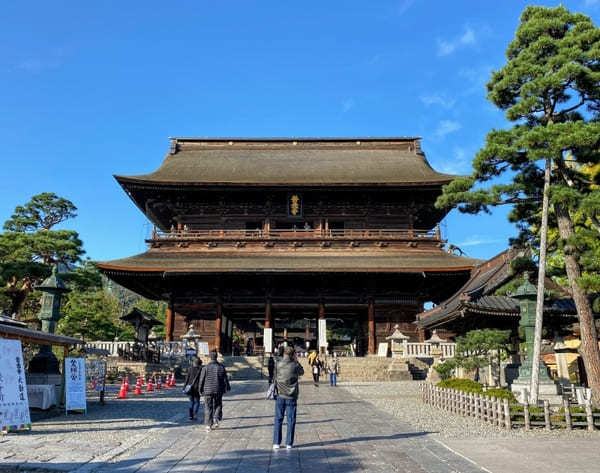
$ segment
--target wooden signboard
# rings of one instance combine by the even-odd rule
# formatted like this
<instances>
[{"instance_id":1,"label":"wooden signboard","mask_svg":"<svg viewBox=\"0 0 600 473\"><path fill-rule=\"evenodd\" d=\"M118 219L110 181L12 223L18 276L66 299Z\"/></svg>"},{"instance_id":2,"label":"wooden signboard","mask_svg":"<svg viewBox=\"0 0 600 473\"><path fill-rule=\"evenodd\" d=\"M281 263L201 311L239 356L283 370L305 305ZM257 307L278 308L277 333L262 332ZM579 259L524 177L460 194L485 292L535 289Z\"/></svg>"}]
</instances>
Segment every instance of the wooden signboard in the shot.
<instances>
[{"instance_id":1,"label":"wooden signboard","mask_svg":"<svg viewBox=\"0 0 600 473\"><path fill-rule=\"evenodd\" d=\"M23 359L21 341L19 340L8 340L0 337L0 432L5 433L12 431L31 429L31 424L26 382Z\"/></svg>"},{"instance_id":2,"label":"wooden signboard","mask_svg":"<svg viewBox=\"0 0 600 473\"><path fill-rule=\"evenodd\" d=\"M209 354L209 347L208 342L199 342L198 345L199 354L208 356Z\"/></svg>"}]
</instances>

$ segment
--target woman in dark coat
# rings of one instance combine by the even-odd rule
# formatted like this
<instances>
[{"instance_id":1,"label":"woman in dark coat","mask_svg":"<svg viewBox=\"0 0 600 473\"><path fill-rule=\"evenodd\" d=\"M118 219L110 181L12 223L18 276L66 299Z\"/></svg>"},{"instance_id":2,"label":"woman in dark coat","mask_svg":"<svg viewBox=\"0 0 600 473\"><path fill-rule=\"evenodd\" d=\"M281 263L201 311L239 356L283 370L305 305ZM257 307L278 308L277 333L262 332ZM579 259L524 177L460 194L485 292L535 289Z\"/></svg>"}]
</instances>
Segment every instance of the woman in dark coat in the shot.
<instances>
[{"instance_id":1,"label":"woman in dark coat","mask_svg":"<svg viewBox=\"0 0 600 473\"><path fill-rule=\"evenodd\" d=\"M183 386L191 385L191 390L186 394L190 397L189 420L195 420L199 409L200 403L199 381L202 368L202 362L199 358L195 357L192 360L192 365L189 370Z\"/></svg>"},{"instance_id":2,"label":"woman in dark coat","mask_svg":"<svg viewBox=\"0 0 600 473\"><path fill-rule=\"evenodd\" d=\"M319 383L319 379L322 368L323 370L323 365L320 359L318 354L317 354L312 363L312 371L313 375L314 385L318 387Z\"/></svg>"}]
</instances>

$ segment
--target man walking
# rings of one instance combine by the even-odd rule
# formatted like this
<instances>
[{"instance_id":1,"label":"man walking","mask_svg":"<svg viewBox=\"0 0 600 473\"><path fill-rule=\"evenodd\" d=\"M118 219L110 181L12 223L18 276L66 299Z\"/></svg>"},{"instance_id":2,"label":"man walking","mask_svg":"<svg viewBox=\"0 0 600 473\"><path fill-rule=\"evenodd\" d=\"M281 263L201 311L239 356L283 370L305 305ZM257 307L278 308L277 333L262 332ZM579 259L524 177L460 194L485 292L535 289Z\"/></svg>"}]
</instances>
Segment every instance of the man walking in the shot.
<instances>
[{"instance_id":1,"label":"man walking","mask_svg":"<svg viewBox=\"0 0 600 473\"><path fill-rule=\"evenodd\" d=\"M205 396L205 422L207 431L218 427L219 423L222 419L222 397L225 392L231 390L225 367L221 364L217 362L217 351L211 351L209 356L211 361L203 368L200 376L199 387L200 393Z\"/></svg>"},{"instance_id":2,"label":"man walking","mask_svg":"<svg viewBox=\"0 0 600 473\"><path fill-rule=\"evenodd\" d=\"M299 378L305 373L302 367L296 360L294 354L294 350L289 346L284 349L283 357L276 362L274 377L277 390L277 397L275 405L273 444L273 449L279 449L282 438L282 428L284 413L287 419L286 444L286 449L291 449L293 445L295 429L296 417L297 400L299 392Z\"/></svg>"}]
</instances>

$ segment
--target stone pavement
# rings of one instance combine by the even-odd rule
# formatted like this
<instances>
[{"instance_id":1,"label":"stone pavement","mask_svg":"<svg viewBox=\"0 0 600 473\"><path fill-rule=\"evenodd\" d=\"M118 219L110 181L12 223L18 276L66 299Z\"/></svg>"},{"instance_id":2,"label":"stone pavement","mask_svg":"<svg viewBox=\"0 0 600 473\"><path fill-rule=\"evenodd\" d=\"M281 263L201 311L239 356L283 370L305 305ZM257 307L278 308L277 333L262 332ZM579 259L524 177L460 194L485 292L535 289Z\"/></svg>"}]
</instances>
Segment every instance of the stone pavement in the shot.
<instances>
[{"instance_id":1,"label":"stone pavement","mask_svg":"<svg viewBox=\"0 0 600 473\"><path fill-rule=\"evenodd\" d=\"M124 418L141 415L132 413L138 403L144 402L150 421L135 429L111 413L105 421L110 426L106 428L94 409L88 417L79 418L76 422L90 422L78 435L68 435L69 426L60 425L64 418L48 420L55 426L35 425L32 434L13 434L0 438L0 470L19 466L23 470L38 468L57 471L130 473L205 472L283 473L326 472L408 472L412 473L479 472L484 470L462 456L453 453L430 435L392 417L353 396L342 387L332 388L323 383L317 388L308 383L302 383L298 410L295 449L272 451L273 401L265 400L266 383L262 381L235 382L232 391L224 397L224 421L219 429L207 433L202 423L186 421L187 401L181 393L167 392L142 400L134 399L118 405ZM41 450L48 452L48 456L25 464L28 449L30 454ZM117 400L104 408L109 414ZM100 428L100 435L90 433ZM12 451L12 457L3 454ZM69 456L62 451L65 446Z\"/></svg>"}]
</instances>

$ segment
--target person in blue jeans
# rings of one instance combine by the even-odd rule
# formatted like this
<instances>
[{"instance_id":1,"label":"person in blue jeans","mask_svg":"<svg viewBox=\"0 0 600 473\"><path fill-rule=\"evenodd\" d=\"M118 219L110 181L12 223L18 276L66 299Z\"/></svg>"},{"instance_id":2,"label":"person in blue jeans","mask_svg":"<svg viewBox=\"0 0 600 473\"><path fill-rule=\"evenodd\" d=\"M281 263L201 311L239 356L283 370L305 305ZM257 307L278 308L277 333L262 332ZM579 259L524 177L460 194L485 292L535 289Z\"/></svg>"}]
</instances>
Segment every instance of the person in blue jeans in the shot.
<instances>
[{"instance_id":1,"label":"person in blue jeans","mask_svg":"<svg viewBox=\"0 0 600 473\"><path fill-rule=\"evenodd\" d=\"M339 367L336 353L334 352L331 357L328 358L327 363L327 369L329 373L330 381L330 386L337 386L337 376Z\"/></svg>"},{"instance_id":2,"label":"person in blue jeans","mask_svg":"<svg viewBox=\"0 0 600 473\"><path fill-rule=\"evenodd\" d=\"M289 346L284 349L283 356L275 363L274 381L276 385L277 395L275 406L273 442L273 449L279 449L282 438L282 427L284 415L287 419L286 444L286 448L290 450L293 446L295 430L297 401L299 390L299 379L304 373L302 366L298 363L295 357L294 350Z\"/></svg>"}]
</instances>

